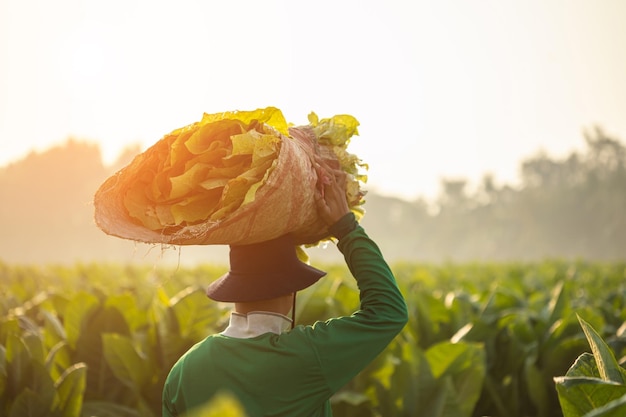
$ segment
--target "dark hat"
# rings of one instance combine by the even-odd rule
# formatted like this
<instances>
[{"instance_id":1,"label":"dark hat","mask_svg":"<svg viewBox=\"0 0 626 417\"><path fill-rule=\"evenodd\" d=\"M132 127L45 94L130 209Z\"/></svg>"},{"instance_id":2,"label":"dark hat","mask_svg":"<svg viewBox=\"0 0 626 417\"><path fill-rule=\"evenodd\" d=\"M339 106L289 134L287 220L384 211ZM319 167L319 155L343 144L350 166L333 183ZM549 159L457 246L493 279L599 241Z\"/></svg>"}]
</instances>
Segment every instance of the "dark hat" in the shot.
<instances>
[{"instance_id":1,"label":"dark hat","mask_svg":"<svg viewBox=\"0 0 626 417\"><path fill-rule=\"evenodd\" d=\"M230 271L209 285L206 296L216 301L227 302L246 302L270 299L289 294L308 287L323 277L326 273L303 262L298 258L295 244L293 239L289 234L275 239L254 244L230 246Z\"/></svg>"}]
</instances>

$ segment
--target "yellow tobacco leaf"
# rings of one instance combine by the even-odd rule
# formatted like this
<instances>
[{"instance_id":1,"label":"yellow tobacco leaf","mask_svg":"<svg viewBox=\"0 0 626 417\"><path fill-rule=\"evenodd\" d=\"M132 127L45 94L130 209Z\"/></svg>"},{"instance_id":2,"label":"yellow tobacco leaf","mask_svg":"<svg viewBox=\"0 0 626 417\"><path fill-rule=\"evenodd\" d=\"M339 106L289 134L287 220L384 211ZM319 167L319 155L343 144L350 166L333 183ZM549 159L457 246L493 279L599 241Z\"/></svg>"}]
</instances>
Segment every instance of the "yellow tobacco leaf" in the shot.
<instances>
[{"instance_id":1,"label":"yellow tobacco leaf","mask_svg":"<svg viewBox=\"0 0 626 417\"><path fill-rule=\"evenodd\" d=\"M254 130L240 134L231 136L232 149L231 155L253 154L255 145L255 142L260 134L255 130Z\"/></svg>"},{"instance_id":2,"label":"yellow tobacco leaf","mask_svg":"<svg viewBox=\"0 0 626 417\"><path fill-rule=\"evenodd\" d=\"M184 132L177 136L170 135L171 141L170 139L169 153L168 158L164 160L164 165L171 166L175 166L187 160L191 155L186 147L185 143L194 132L196 130L189 130Z\"/></svg>"},{"instance_id":3,"label":"yellow tobacco leaf","mask_svg":"<svg viewBox=\"0 0 626 417\"><path fill-rule=\"evenodd\" d=\"M248 124L254 120L257 120L258 122L268 124L284 135L288 135L288 128L289 126L280 110L275 107L268 107L266 108L259 109L252 111L235 111L211 114L207 114L205 113L200 123L203 124L212 123L220 120L229 119L239 120L244 123Z\"/></svg>"},{"instance_id":4,"label":"yellow tobacco leaf","mask_svg":"<svg viewBox=\"0 0 626 417\"><path fill-rule=\"evenodd\" d=\"M172 205L168 204L161 205L155 205L155 213L161 225L175 225L177 224L172 212Z\"/></svg>"},{"instance_id":5,"label":"yellow tobacco leaf","mask_svg":"<svg viewBox=\"0 0 626 417\"><path fill-rule=\"evenodd\" d=\"M237 155L228 155L221 160L224 167L229 167L238 166L242 164L245 166L250 166L252 159L252 155L248 154L241 154Z\"/></svg>"},{"instance_id":6,"label":"yellow tobacco leaf","mask_svg":"<svg viewBox=\"0 0 626 417\"><path fill-rule=\"evenodd\" d=\"M200 187L207 190L210 190L218 188L222 188L226 186L229 180L229 179L224 177L220 177L218 178L210 178L206 180L199 184Z\"/></svg>"},{"instance_id":7,"label":"yellow tobacco leaf","mask_svg":"<svg viewBox=\"0 0 626 417\"><path fill-rule=\"evenodd\" d=\"M222 192L221 188L194 195L172 206L171 211L176 225L180 225L184 223L192 224L195 222L206 220L209 216L216 208L220 200Z\"/></svg>"},{"instance_id":8,"label":"yellow tobacco leaf","mask_svg":"<svg viewBox=\"0 0 626 417\"><path fill-rule=\"evenodd\" d=\"M218 220L229 214L241 205L246 193L250 186L250 184L246 178L239 177L230 180L224 188L219 206L220 208L215 211L210 217L211 220Z\"/></svg>"},{"instance_id":9,"label":"yellow tobacco leaf","mask_svg":"<svg viewBox=\"0 0 626 417\"><path fill-rule=\"evenodd\" d=\"M230 137L241 133L245 127L242 123L236 120L222 120L209 124L204 124L185 141L185 146L192 154L197 155L202 154L211 148L213 142L219 143L220 147L226 147L230 148Z\"/></svg>"},{"instance_id":10,"label":"yellow tobacco leaf","mask_svg":"<svg viewBox=\"0 0 626 417\"><path fill-rule=\"evenodd\" d=\"M182 227L204 221L214 221L222 219L243 205L253 202L258 191L276 166L283 140L290 140L289 126L280 110L274 107L268 107L251 111L238 111L209 114L204 114L200 121L175 130L165 136L139 159L142 163L134 164L131 176L136 179L125 191L124 204L131 218L152 230L162 230L173 227ZM358 174L358 167L363 166L355 156L346 152L346 147L352 135L357 134L358 121L350 115L340 115L320 120L315 113L310 113L309 121L318 142L327 154L330 163L345 170L351 179L347 192L350 201L358 202L362 196L357 181L366 179Z\"/></svg>"},{"instance_id":11,"label":"yellow tobacco leaf","mask_svg":"<svg viewBox=\"0 0 626 417\"><path fill-rule=\"evenodd\" d=\"M206 175L205 180L199 183L199 186L205 187L205 182L208 181L211 183L216 183L212 180L223 179L231 179L235 177L248 168L250 165L248 161L241 161L236 164L223 167L212 167L210 171Z\"/></svg>"},{"instance_id":12,"label":"yellow tobacco leaf","mask_svg":"<svg viewBox=\"0 0 626 417\"><path fill-rule=\"evenodd\" d=\"M358 129L359 123L356 118L350 115L336 115L330 118L326 118L320 120L316 114L312 112L308 117L309 122L313 129L320 143L329 143L333 145L346 146L353 135L358 135Z\"/></svg>"},{"instance_id":13,"label":"yellow tobacco leaf","mask_svg":"<svg viewBox=\"0 0 626 417\"><path fill-rule=\"evenodd\" d=\"M130 189L124 196L124 203L131 217L146 227L156 230L162 228L156 216L153 204L146 198L144 193L139 190Z\"/></svg>"},{"instance_id":14,"label":"yellow tobacco leaf","mask_svg":"<svg viewBox=\"0 0 626 417\"><path fill-rule=\"evenodd\" d=\"M246 194L243 201L242 200L241 206L243 206L254 201L255 196L257 191L266 181L268 177L276 165L278 160L274 159L271 159L267 161L269 161L269 165L265 171L263 177L255 183L251 185Z\"/></svg>"},{"instance_id":15,"label":"yellow tobacco leaf","mask_svg":"<svg viewBox=\"0 0 626 417\"><path fill-rule=\"evenodd\" d=\"M269 158L276 158L280 145L280 139L274 135L269 134L265 134L258 137L254 144L253 156L252 161L252 165L259 163L261 163Z\"/></svg>"},{"instance_id":16,"label":"yellow tobacco leaf","mask_svg":"<svg viewBox=\"0 0 626 417\"><path fill-rule=\"evenodd\" d=\"M195 189L200 182L202 182L211 168L209 165L201 163L196 163L187 170L181 175L169 178L171 185L171 190L169 194L169 199L178 199L188 194Z\"/></svg>"}]
</instances>

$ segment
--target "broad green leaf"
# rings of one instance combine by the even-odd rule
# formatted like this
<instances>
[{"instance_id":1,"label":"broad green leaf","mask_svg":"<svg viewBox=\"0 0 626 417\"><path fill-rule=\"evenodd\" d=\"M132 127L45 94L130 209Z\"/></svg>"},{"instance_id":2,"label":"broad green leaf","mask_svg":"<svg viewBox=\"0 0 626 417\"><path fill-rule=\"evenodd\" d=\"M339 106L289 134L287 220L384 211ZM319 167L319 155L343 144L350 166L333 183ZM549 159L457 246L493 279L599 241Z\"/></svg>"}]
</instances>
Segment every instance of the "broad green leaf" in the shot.
<instances>
[{"instance_id":1,"label":"broad green leaf","mask_svg":"<svg viewBox=\"0 0 626 417\"><path fill-rule=\"evenodd\" d=\"M491 293L487 301L484 305L481 315L484 320L488 321L492 320L496 321L506 314L524 307L525 301L520 294L513 293L510 289L500 287L496 287Z\"/></svg>"},{"instance_id":2,"label":"broad green leaf","mask_svg":"<svg viewBox=\"0 0 626 417\"><path fill-rule=\"evenodd\" d=\"M28 388L26 388L19 393L12 402L8 416L9 417L50 417L51 413L51 406L50 402L40 396L39 393L35 392Z\"/></svg>"},{"instance_id":3,"label":"broad green leaf","mask_svg":"<svg viewBox=\"0 0 626 417\"><path fill-rule=\"evenodd\" d=\"M474 322L467 324L458 330L450 339L451 343L468 342L488 341L493 339L499 330L493 324L485 322L481 319L479 319Z\"/></svg>"},{"instance_id":4,"label":"broad green leaf","mask_svg":"<svg viewBox=\"0 0 626 417\"><path fill-rule=\"evenodd\" d=\"M541 365L542 373L548 378L559 375L565 375L582 354L589 350L589 347L583 332L581 332L579 326L579 331L575 336L564 338L558 344L554 344L549 346L545 345L541 345L538 354Z\"/></svg>"},{"instance_id":5,"label":"broad green leaf","mask_svg":"<svg viewBox=\"0 0 626 417\"><path fill-rule=\"evenodd\" d=\"M76 344L80 336L83 327L100 303L98 299L95 295L85 292L79 292L74 296L66 307L64 322L64 326L67 337L67 341L71 348L76 349Z\"/></svg>"},{"instance_id":6,"label":"broad green leaf","mask_svg":"<svg viewBox=\"0 0 626 417\"><path fill-rule=\"evenodd\" d=\"M418 292L414 297L415 307L417 310L416 322L415 324L419 338L418 342L421 348L425 349L433 344L442 340L441 331L442 327L448 324L451 318L449 313L443 301L430 294L423 292Z\"/></svg>"},{"instance_id":7,"label":"broad green leaf","mask_svg":"<svg viewBox=\"0 0 626 417\"><path fill-rule=\"evenodd\" d=\"M22 333L21 337L24 343L28 350L31 359L43 364L45 363L45 358L43 342L42 338L39 334L28 331L23 333Z\"/></svg>"},{"instance_id":8,"label":"broad green leaf","mask_svg":"<svg viewBox=\"0 0 626 417\"><path fill-rule=\"evenodd\" d=\"M131 407L123 405L110 401L85 401L83 404L81 416L86 417L96 416L101 417L145 417L140 415L139 411Z\"/></svg>"},{"instance_id":9,"label":"broad green leaf","mask_svg":"<svg viewBox=\"0 0 626 417\"><path fill-rule=\"evenodd\" d=\"M18 335L10 333L7 338L6 352L7 370L7 380L9 388L14 394L26 386L31 360L28 350L22 339Z\"/></svg>"},{"instance_id":10,"label":"broad green leaf","mask_svg":"<svg viewBox=\"0 0 626 417\"><path fill-rule=\"evenodd\" d=\"M595 357L591 354L584 352L575 362L568 371L565 377L560 377L554 378L558 394L559 401L565 417L580 417L593 410L621 397L626 394L626 385L614 381L606 380L602 378L598 369Z\"/></svg>"},{"instance_id":11,"label":"broad green leaf","mask_svg":"<svg viewBox=\"0 0 626 417\"><path fill-rule=\"evenodd\" d=\"M40 362L31 360L25 350L14 358L20 357L19 361L13 361L8 364L8 376L9 388L15 399L12 406L10 415L21 415L28 416L49 415L51 409L55 398L56 393L53 382L44 366ZM24 345L17 345L24 349ZM31 401L34 395L36 400Z\"/></svg>"},{"instance_id":12,"label":"broad green leaf","mask_svg":"<svg viewBox=\"0 0 626 417\"><path fill-rule=\"evenodd\" d=\"M619 365L613 353L598 333L584 320L579 316L578 318L592 350L598 369L601 378L607 381L611 381L623 384L625 382Z\"/></svg>"},{"instance_id":13,"label":"broad green leaf","mask_svg":"<svg viewBox=\"0 0 626 417\"><path fill-rule=\"evenodd\" d=\"M394 395L392 404L388 404L388 410L381 410L381 415L390 415L396 409L399 402L408 415L416 415L421 409L439 409L441 400L440 385L433 375L430 366L423 350L413 343L403 343L401 347L402 351L401 362L396 366L391 385L388 391L390 395Z\"/></svg>"},{"instance_id":14,"label":"broad green leaf","mask_svg":"<svg viewBox=\"0 0 626 417\"><path fill-rule=\"evenodd\" d=\"M550 393L552 386L548 387L544 375L539 367L536 365L534 357L526 357L524 368L524 379L528 393L533 403L538 410L538 417L549 417Z\"/></svg>"},{"instance_id":15,"label":"broad green leaf","mask_svg":"<svg viewBox=\"0 0 626 417\"><path fill-rule=\"evenodd\" d=\"M547 323L549 327L560 318L567 316L570 305L569 294L566 293L564 289L565 284L564 281L559 281L552 290L550 300L547 306Z\"/></svg>"},{"instance_id":16,"label":"broad green leaf","mask_svg":"<svg viewBox=\"0 0 626 417\"><path fill-rule=\"evenodd\" d=\"M122 313L130 330L132 331L136 331L147 324L147 317L146 310L142 310L140 305L138 305L137 300L130 294L127 293L119 295L112 295L106 298L105 306L115 308Z\"/></svg>"},{"instance_id":17,"label":"broad green leaf","mask_svg":"<svg viewBox=\"0 0 626 417\"><path fill-rule=\"evenodd\" d=\"M601 379L595 359L593 355L587 352L585 352L579 356L569 369L566 374L567 377L588 377Z\"/></svg>"},{"instance_id":18,"label":"broad green leaf","mask_svg":"<svg viewBox=\"0 0 626 417\"><path fill-rule=\"evenodd\" d=\"M6 354L6 350L4 346L0 345L0 398L2 397L5 391L7 384L7 367Z\"/></svg>"},{"instance_id":19,"label":"broad green leaf","mask_svg":"<svg viewBox=\"0 0 626 417\"><path fill-rule=\"evenodd\" d=\"M56 395L56 390L54 386L54 382L47 371L47 370L43 364L37 361L32 361L30 365L31 367L28 383L28 387L32 389L40 398L40 399L50 407L53 403Z\"/></svg>"},{"instance_id":20,"label":"broad green leaf","mask_svg":"<svg viewBox=\"0 0 626 417\"><path fill-rule=\"evenodd\" d=\"M574 314L569 314L565 316L557 319L551 323L550 327L546 329L543 338L544 339L542 346L549 350L553 349L569 338L579 338L581 335L580 329L580 324L576 315ZM603 323L603 318L596 312L591 312L594 316L594 322ZM586 340L584 340L586 348L588 345Z\"/></svg>"},{"instance_id":21,"label":"broad green leaf","mask_svg":"<svg viewBox=\"0 0 626 417\"><path fill-rule=\"evenodd\" d=\"M179 332L181 336L198 341L212 332L218 317L215 310L206 296L205 290L197 288L188 287L170 300L171 304L171 308L177 320Z\"/></svg>"},{"instance_id":22,"label":"broad green leaf","mask_svg":"<svg viewBox=\"0 0 626 417\"><path fill-rule=\"evenodd\" d=\"M168 307L163 308L159 302L152 305L154 313L157 317L156 324L155 345L154 347L159 364L165 369L169 369L193 343L193 342L180 335L178 320L172 308Z\"/></svg>"},{"instance_id":23,"label":"broad green leaf","mask_svg":"<svg viewBox=\"0 0 626 417\"><path fill-rule=\"evenodd\" d=\"M71 356L71 351L66 342L59 342L49 350L45 365L54 381L58 379L66 369L70 367L72 363Z\"/></svg>"},{"instance_id":24,"label":"broad green leaf","mask_svg":"<svg viewBox=\"0 0 626 417\"><path fill-rule=\"evenodd\" d=\"M98 307L86 318L77 341L75 354L73 358L73 362L84 362L88 366L86 398L124 398L135 395L125 385L121 384L108 365L103 352L102 335L106 333L118 333L128 335L129 331L123 316L116 308L108 307Z\"/></svg>"},{"instance_id":25,"label":"broad green leaf","mask_svg":"<svg viewBox=\"0 0 626 417\"><path fill-rule=\"evenodd\" d=\"M451 396L449 404L454 406L455 412L470 416L482 390L482 386L486 373L486 361L484 349L481 344L460 343L454 344L445 341L430 348L426 351L426 356L434 377L439 378L449 377L448 389Z\"/></svg>"},{"instance_id":26,"label":"broad green leaf","mask_svg":"<svg viewBox=\"0 0 626 417\"><path fill-rule=\"evenodd\" d=\"M109 366L117 378L126 385L137 393L140 393L142 389L146 384L149 378L149 368L145 357L136 350L132 343L131 339L125 336L113 333L102 334L103 348L103 352L106 360Z\"/></svg>"},{"instance_id":27,"label":"broad green leaf","mask_svg":"<svg viewBox=\"0 0 626 417\"><path fill-rule=\"evenodd\" d=\"M86 387L86 380L87 368L84 363L80 363L74 365L66 370L56 382L55 384L57 391L59 401L58 408L61 412L61 417L80 417L83 403L83 397Z\"/></svg>"},{"instance_id":28,"label":"broad green leaf","mask_svg":"<svg viewBox=\"0 0 626 417\"><path fill-rule=\"evenodd\" d=\"M428 397L424 398L418 410L419 415L437 417L455 417L453 416L448 416L445 411L450 392L446 387L446 385L449 381L445 378L443 379L435 380L429 395Z\"/></svg>"},{"instance_id":29,"label":"broad green leaf","mask_svg":"<svg viewBox=\"0 0 626 417\"><path fill-rule=\"evenodd\" d=\"M626 395L612 401L601 407L593 410L583 416L585 417L621 417L626 416Z\"/></svg>"},{"instance_id":30,"label":"broad green leaf","mask_svg":"<svg viewBox=\"0 0 626 417\"><path fill-rule=\"evenodd\" d=\"M515 415L514 409L515 405L508 401L507 397L500 394L500 390L502 387L501 381L495 381L491 374L487 374L484 381L484 394L493 405L488 408L495 411L494 415L503 416Z\"/></svg>"},{"instance_id":31,"label":"broad green leaf","mask_svg":"<svg viewBox=\"0 0 626 417\"><path fill-rule=\"evenodd\" d=\"M618 384L614 382L592 377L566 377L555 378L555 381L560 404L565 417L580 417L593 410L621 397L626 394L626 386Z\"/></svg>"},{"instance_id":32,"label":"broad green leaf","mask_svg":"<svg viewBox=\"0 0 626 417\"><path fill-rule=\"evenodd\" d=\"M536 345L538 337L533 326L535 320L530 311L521 311L521 312L503 317L498 322L499 325L507 328L512 339L523 349Z\"/></svg>"},{"instance_id":33,"label":"broad green leaf","mask_svg":"<svg viewBox=\"0 0 626 417\"><path fill-rule=\"evenodd\" d=\"M20 326L17 317L11 317L9 318L3 318L0 322L0 344L5 343L5 345L9 334L20 334L21 332Z\"/></svg>"},{"instance_id":34,"label":"broad green leaf","mask_svg":"<svg viewBox=\"0 0 626 417\"><path fill-rule=\"evenodd\" d=\"M70 301L71 297L73 293L58 294L59 289L55 288L49 288L47 292L46 298L41 302L40 307L40 311L45 311L58 317L61 317L65 315L66 308ZM90 274L91 277L94 274Z\"/></svg>"},{"instance_id":35,"label":"broad green leaf","mask_svg":"<svg viewBox=\"0 0 626 417\"><path fill-rule=\"evenodd\" d=\"M612 381L607 381L600 378L580 376L576 377L566 376L564 377L555 377L554 379L555 383L562 387L564 389L572 389L577 388L583 386L605 386L619 390L626 386ZM597 404L596 398L590 400L595 404ZM592 387L592 389L597 389L597 387Z\"/></svg>"},{"instance_id":36,"label":"broad green leaf","mask_svg":"<svg viewBox=\"0 0 626 417\"><path fill-rule=\"evenodd\" d=\"M60 342L65 342L67 339L67 337L63 324L56 315L48 311L44 310L40 310L40 313L44 320L44 339L46 346L53 346Z\"/></svg>"}]
</instances>

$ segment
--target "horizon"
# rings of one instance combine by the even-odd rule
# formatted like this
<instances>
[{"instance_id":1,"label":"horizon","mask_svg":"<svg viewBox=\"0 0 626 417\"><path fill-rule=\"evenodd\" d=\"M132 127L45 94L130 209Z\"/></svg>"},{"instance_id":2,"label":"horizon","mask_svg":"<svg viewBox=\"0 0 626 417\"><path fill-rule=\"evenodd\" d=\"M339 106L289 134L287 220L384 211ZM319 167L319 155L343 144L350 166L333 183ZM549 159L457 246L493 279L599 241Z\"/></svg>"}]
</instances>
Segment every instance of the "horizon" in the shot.
<instances>
[{"instance_id":1,"label":"horizon","mask_svg":"<svg viewBox=\"0 0 626 417\"><path fill-rule=\"evenodd\" d=\"M0 38L0 166L71 139L99 142L105 164L113 162L125 147L138 143L143 150L171 131L201 119L202 114L277 106L291 123L304 125L311 110L323 118L347 112L362 122L348 149L370 166L367 187L379 193L409 199L437 194L442 178L464 178L475 185L486 173L507 184L519 182L519 162L541 152L557 159L584 148L583 130L599 126L611 137L626 140L626 28L621 21L626 14L626 1L574 2L562 0L547 4L538 0L519 3L443 1L434 3L393 0L381 7L373 1L318 2L315 7L277 0L262 3L240 0L218 5L189 0L175 4L139 0L99 3L75 0L46 4L30 0L6 0L1 4L0 23L5 35Z\"/></svg>"},{"instance_id":2,"label":"horizon","mask_svg":"<svg viewBox=\"0 0 626 417\"><path fill-rule=\"evenodd\" d=\"M114 169L116 165L122 163L126 164L131 161L123 161L125 157L135 157L138 153L130 155L125 153L126 150L132 150L136 147L141 147L140 143L131 144L112 159L107 159L103 153L102 144L96 141L70 137L61 142L49 144L47 147L40 149L31 149L25 155L0 165L0 172L4 169L9 168L14 165L19 164L31 157L42 155L55 149L67 148L69 144L74 143L95 147L99 154L99 159L105 169L110 170ZM424 203L437 205L437 200L442 190L441 187L443 180L466 180L466 185L465 190L468 195L475 193L481 185L482 177L490 173L486 172L479 178L471 178L462 176L450 177L441 176L437 184L436 192L430 195L424 194L420 194L407 197L401 193L388 192L366 182L362 188L367 192L372 192L382 197L397 198L409 202L421 200ZM537 151L525 156L520 157L517 164L518 170L521 168L522 163L539 155L545 156L554 161L561 161L575 153L580 154L581 149L573 149L562 155L552 154L539 149ZM515 189L521 186L521 178L516 182L507 181L494 175L491 178L496 186L502 187L507 186ZM608 132L604 131L601 126L596 126L608 136L613 139L618 140L620 144L626 146L626 142L622 138L613 136ZM143 152L144 148L139 150ZM369 173L365 170L365 174ZM111 171L110 174L115 173Z\"/></svg>"}]
</instances>

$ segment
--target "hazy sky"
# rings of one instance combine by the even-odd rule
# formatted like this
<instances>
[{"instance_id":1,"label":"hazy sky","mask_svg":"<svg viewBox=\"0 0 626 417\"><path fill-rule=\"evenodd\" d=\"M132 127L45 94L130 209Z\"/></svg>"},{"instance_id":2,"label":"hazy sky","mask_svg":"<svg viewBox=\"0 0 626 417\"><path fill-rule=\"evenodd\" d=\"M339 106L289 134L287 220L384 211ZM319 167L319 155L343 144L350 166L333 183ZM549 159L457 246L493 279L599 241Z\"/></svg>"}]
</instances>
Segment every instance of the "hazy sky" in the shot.
<instances>
[{"instance_id":1,"label":"hazy sky","mask_svg":"<svg viewBox=\"0 0 626 417\"><path fill-rule=\"evenodd\" d=\"M208 1L108 0L0 0L0 167L34 149L40 150L72 137L100 142L107 162L113 160L124 147L135 142L147 147L172 130L201 119L202 113L278 106L292 123L304 124L312 110L322 118L346 112L361 121L360 132L348 148L370 165L369 188L410 198L437 193L440 177L466 177L475 183L489 171L501 182L514 182L520 161L543 149L555 157L585 147L581 131L596 124L626 142L626 0L523 0L343 1L250 0Z\"/></svg>"}]
</instances>

